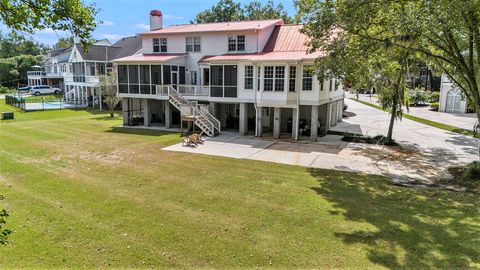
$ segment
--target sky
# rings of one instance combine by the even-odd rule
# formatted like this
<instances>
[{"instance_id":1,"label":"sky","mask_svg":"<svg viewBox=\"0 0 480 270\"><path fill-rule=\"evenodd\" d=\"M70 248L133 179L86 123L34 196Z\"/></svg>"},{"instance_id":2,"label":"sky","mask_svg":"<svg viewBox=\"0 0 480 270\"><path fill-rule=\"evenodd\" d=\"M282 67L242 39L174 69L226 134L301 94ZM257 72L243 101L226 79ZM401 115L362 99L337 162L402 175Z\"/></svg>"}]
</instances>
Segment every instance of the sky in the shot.
<instances>
[{"instance_id":1,"label":"sky","mask_svg":"<svg viewBox=\"0 0 480 270\"><path fill-rule=\"evenodd\" d=\"M97 21L103 21L97 27L93 34L94 39L102 39L106 38L113 42L123 37L132 35L149 29L149 14L150 10L155 9L161 10L164 16L164 26L188 23L200 12L213 6L219 0L84 0L85 3L90 4L95 3L100 10L97 16ZM49 29L37 31L34 35L28 35L38 42L50 45L55 44L60 37L67 37L71 35L67 32L55 31ZM289 15L293 15L295 11L293 0L274 0L275 5L281 2L287 10ZM5 25L0 25L0 30L3 34L10 31ZM243 0L237 1L247 5L250 1ZM269 0L258 0L265 3Z\"/></svg>"}]
</instances>

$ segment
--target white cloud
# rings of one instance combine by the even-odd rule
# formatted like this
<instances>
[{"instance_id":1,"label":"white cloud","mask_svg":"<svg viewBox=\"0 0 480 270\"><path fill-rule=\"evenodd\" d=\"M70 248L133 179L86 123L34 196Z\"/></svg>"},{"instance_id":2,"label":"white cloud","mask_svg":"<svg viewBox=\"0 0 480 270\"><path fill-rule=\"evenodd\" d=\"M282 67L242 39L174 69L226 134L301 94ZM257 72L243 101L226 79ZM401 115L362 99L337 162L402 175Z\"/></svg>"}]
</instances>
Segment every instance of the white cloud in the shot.
<instances>
[{"instance_id":1,"label":"white cloud","mask_svg":"<svg viewBox=\"0 0 480 270\"><path fill-rule=\"evenodd\" d=\"M146 24L139 23L135 25L136 27L144 30L149 30L150 28L150 26Z\"/></svg>"},{"instance_id":2,"label":"white cloud","mask_svg":"<svg viewBox=\"0 0 480 270\"><path fill-rule=\"evenodd\" d=\"M167 14L163 16L168 19L174 19L181 20L185 18L186 17L173 15L169 14Z\"/></svg>"},{"instance_id":3,"label":"white cloud","mask_svg":"<svg viewBox=\"0 0 480 270\"><path fill-rule=\"evenodd\" d=\"M120 39L126 36L127 35L113 34L101 34L100 36L104 38L109 39L111 41L115 41Z\"/></svg>"},{"instance_id":4,"label":"white cloud","mask_svg":"<svg viewBox=\"0 0 480 270\"><path fill-rule=\"evenodd\" d=\"M99 24L97 25L102 26L113 26L116 24L112 21L104 20L106 21L99 22Z\"/></svg>"}]
</instances>

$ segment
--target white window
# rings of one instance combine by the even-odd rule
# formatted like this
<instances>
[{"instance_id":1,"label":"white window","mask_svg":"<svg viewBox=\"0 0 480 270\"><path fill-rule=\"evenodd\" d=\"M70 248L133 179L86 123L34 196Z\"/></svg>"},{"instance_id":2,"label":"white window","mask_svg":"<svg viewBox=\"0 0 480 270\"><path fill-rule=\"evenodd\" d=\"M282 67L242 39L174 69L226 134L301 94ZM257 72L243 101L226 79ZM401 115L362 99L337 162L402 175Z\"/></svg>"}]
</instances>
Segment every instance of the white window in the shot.
<instances>
[{"instance_id":1,"label":"white window","mask_svg":"<svg viewBox=\"0 0 480 270\"><path fill-rule=\"evenodd\" d=\"M306 91L310 91L313 90L313 80L312 67L310 66L304 66L303 69L302 86L302 90Z\"/></svg>"},{"instance_id":2,"label":"white window","mask_svg":"<svg viewBox=\"0 0 480 270\"><path fill-rule=\"evenodd\" d=\"M264 91L284 91L285 71L285 67L283 66L265 66L264 71Z\"/></svg>"},{"instance_id":3,"label":"white window","mask_svg":"<svg viewBox=\"0 0 480 270\"><path fill-rule=\"evenodd\" d=\"M254 77L253 73L254 67L252 66L245 66L244 76L245 80L245 89L253 90L253 83Z\"/></svg>"},{"instance_id":4,"label":"white window","mask_svg":"<svg viewBox=\"0 0 480 270\"><path fill-rule=\"evenodd\" d=\"M241 52L245 51L245 37L244 35L240 35L238 36L229 36L228 39L228 51L232 52L233 51L239 51Z\"/></svg>"},{"instance_id":5,"label":"white window","mask_svg":"<svg viewBox=\"0 0 480 270\"><path fill-rule=\"evenodd\" d=\"M167 52L167 38L153 38L153 52Z\"/></svg>"},{"instance_id":6,"label":"white window","mask_svg":"<svg viewBox=\"0 0 480 270\"><path fill-rule=\"evenodd\" d=\"M296 86L296 66L290 66L289 75L289 92L295 92Z\"/></svg>"},{"instance_id":7,"label":"white window","mask_svg":"<svg viewBox=\"0 0 480 270\"><path fill-rule=\"evenodd\" d=\"M186 37L186 51L189 52L200 52L201 50L201 42L200 37Z\"/></svg>"}]
</instances>

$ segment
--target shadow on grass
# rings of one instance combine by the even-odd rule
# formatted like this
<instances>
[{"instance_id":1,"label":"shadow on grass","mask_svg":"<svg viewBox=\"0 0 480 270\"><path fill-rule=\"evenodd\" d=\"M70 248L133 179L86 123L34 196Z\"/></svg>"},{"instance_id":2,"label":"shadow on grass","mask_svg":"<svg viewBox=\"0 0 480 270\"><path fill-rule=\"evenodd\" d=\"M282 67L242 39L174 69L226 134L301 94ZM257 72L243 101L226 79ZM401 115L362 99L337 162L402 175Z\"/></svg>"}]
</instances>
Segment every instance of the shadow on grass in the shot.
<instances>
[{"instance_id":1,"label":"shadow on grass","mask_svg":"<svg viewBox=\"0 0 480 270\"><path fill-rule=\"evenodd\" d=\"M122 134L138 135L147 136L156 136L171 135L177 133L177 132L149 129L136 128L120 127L113 127L112 129L107 131L108 132Z\"/></svg>"},{"instance_id":2,"label":"shadow on grass","mask_svg":"<svg viewBox=\"0 0 480 270\"><path fill-rule=\"evenodd\" d=\"M458 269L465 269L480 264L480 219L478 213L479 205L478 198L471 194L467 193L444 192L401 187L390 184L386 178L379 176L363 175L359 174L355 177L345 177L344 173L337 172L329 173L319 169L309 169L310 174L317 179L320 185L311 189L332 203L334 207L332 214L342 214L347 221L371 224L372 229L360 229L353 231L346 231L339 227L335 235L348 245L365 245L368 252L368 259L374 263L389 268L424 269L431 268Z\"/></svg>"}]
</instances>

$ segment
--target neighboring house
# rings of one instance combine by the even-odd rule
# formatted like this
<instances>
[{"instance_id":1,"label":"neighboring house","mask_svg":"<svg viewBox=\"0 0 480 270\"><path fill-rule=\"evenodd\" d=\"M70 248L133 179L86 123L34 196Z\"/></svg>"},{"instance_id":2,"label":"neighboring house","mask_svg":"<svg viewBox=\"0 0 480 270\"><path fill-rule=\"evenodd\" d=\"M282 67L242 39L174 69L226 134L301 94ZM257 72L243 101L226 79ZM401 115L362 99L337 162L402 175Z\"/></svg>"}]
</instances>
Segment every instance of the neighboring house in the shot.
<instances>
[{"instance_id":1,"label":"neighboring house","mask_svg":"<svg viewBox=\"0 0 480 270\"><path fill-rule=\"evenodd\" d=\"M141 52L141 39L137 36L134 36L121 39L112 45L110 41L104 39L96 42L95 44L89 46L87 51L75 38L74 45L70 48L54 50L47 53L43 62L41 71L28 71L28 78L29 85L37 85L41 84L54 85L63 90L67 101L79 104L87 104L91 106L98 105L101 100L97 87L99 82L99 76L106 74L112 71L113 63L110 61L115 58L128 56Z\"/></svg>"},{"instance_id":2,"label":"neighboring house","mask_svg":"<svg viewBox=\"0 0 480 270\"><path fill-rule=\"evenodd\" d=\"M439 105L439 111L443 112L460 113L467 113L467 103L466 99L462 94L462 90L458 87L444 74L443 74L441 78L441 83Z\"/></svg>"},{"instance_id":3,"label":"neighboring house","mask_svg":"<svg viewBox=\"0 0 480 270\"><path fill-rule=\"evenodd\" d=\"M184 121L193 122L208 135L212 136L221 130L235 130L244 135L250 133L260 136L270 134L277 138L287 135L295 140L302 136L309 136L315 142L319 132L323 133L342 119L344 92L338 80L318 81L311 68L315 60L322 53L316 52L308 55L306 43L309 39L300 32L302 25L284 25L283 20L272 20L176 25L163 28L162 12L154 10L150 14L150 31L138 34L142 39L142 53L114 60L118 73L118 93L122 100L124 125L164 126L168 128L175 126L181 126Z\"/></svg>"}]
</instances>

